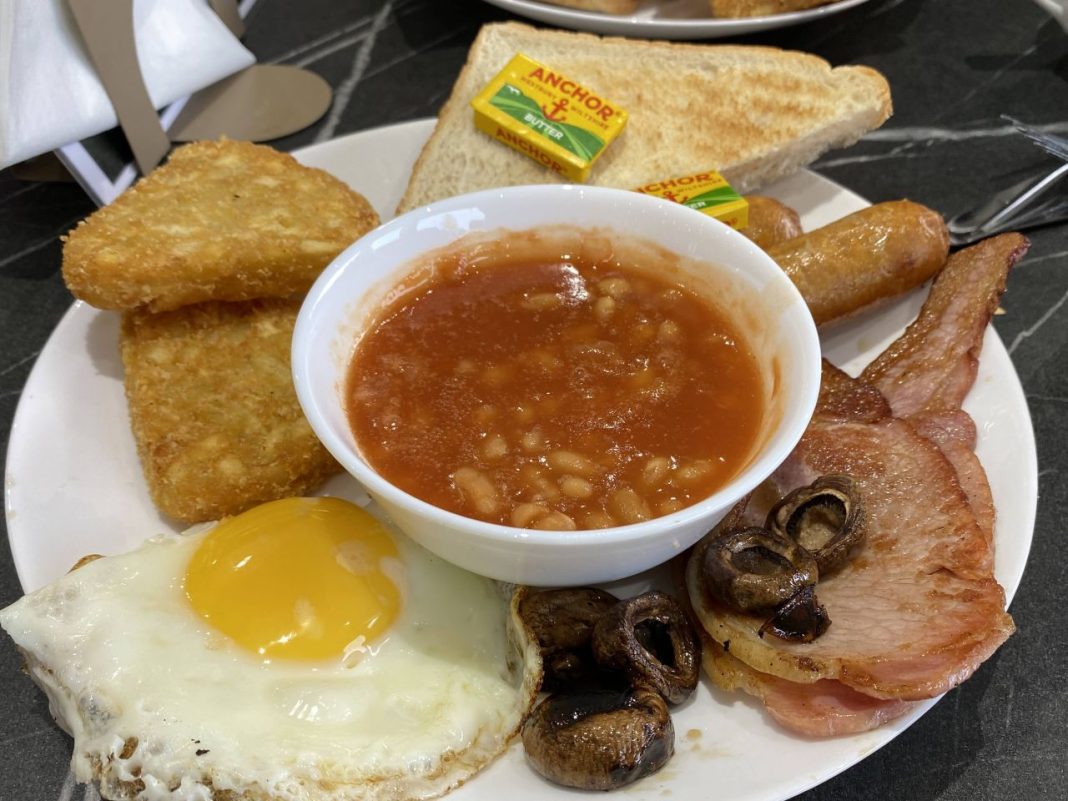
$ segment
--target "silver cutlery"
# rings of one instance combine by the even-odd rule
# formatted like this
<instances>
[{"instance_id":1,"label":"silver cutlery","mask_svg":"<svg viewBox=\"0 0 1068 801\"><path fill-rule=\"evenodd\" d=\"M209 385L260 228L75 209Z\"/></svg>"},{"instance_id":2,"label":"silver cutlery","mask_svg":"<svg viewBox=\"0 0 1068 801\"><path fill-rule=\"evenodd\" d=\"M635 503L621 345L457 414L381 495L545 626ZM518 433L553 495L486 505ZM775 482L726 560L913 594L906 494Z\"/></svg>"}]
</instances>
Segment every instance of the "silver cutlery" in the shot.
<instances>
[{"instance_id":1,"label":"silver cutlery","mask_svg":"<svg viewBox=\"0 0 1068 801\"><path fill-rule=\"evenodd\" d=\"M1038 127L1029 125L1006 115L1001 115L1001 118L1009 122L1022 134L1043 150L1068 162L1068 139L1042 130Z\"/></svg>"},{"instance_id":2,"label":"silver cutlery","mask_svg":"<svg viewBox=\"0 0 1068 801\"><path fill-rule=\"evenodd\" d=\"M951 244L955 246L963 246L1003 231L1029 229L1068 219L1068 194L1051 192L1068 173L1068 139L1044 131L1003 115L1023 135L1046 152L1067 162L1050 171L1044 170L1006 188L975 208L957 215L947 221Z\"/></svg>"}]
</instances>

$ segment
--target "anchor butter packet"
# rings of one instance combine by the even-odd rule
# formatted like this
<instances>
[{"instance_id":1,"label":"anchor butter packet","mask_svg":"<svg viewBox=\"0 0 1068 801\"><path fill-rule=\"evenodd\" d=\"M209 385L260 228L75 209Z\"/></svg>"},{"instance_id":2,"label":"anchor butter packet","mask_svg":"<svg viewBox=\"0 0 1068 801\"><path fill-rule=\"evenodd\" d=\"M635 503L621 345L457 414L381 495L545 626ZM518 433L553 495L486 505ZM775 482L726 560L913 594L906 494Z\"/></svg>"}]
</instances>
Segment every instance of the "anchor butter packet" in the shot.
<instances>
[{"instance_id":1,"label":"anchor butter packet","mask_svg":"<svg viewBox=\"0 0 1068 801\"><path fill-rule=\"evenodd\" d=\"M736 229L742 229L748 226L748 202L717 172L709 170L697 174L659 181L638 188L634 191L671 200L718 219Z\"/></svg>"},{"instance_id":2,"label":"anchor butter packet","mask_svg":"<svg viewBox=\"0 0 1068 801\"><path fill-rule=\"evenodd\" d=\"M622 130L628 114L592 89L521 54L516 54L493 80L472 101L476 126L482 131L573 181L584 182L594 162Z\"/></svg>"}]
</instances>

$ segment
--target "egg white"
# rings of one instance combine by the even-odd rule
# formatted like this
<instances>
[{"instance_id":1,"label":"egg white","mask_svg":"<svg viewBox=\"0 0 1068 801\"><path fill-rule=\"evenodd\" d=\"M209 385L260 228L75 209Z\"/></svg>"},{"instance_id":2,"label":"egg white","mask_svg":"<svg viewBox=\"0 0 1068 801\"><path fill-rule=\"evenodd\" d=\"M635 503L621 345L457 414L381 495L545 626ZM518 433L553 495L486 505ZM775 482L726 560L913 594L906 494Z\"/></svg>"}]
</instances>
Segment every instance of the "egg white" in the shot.
<instances>
[{"instance_id":1,"label":"egg white","mask_svg":"<svg viewBox=\"0 0 1068 801\"><path fill-rule=\"evenodd\" d=\"M74 737L73 769L79 781L98 780L105 797L206 801L222 790L242 798L290 801L425 798L441 795L479 769L504 749L530 707L540 679L540 663L500 585L446 563L398 533L394 536L404 568L403 608L392 628L353 663L276 660L266 664L210 627L190 606L181 586L186 566L204 533L154 538L128 554L96 560L0 611L0 623L24 653L33 679L47 692L55 719Z\"/></svg>"}]
</instances>

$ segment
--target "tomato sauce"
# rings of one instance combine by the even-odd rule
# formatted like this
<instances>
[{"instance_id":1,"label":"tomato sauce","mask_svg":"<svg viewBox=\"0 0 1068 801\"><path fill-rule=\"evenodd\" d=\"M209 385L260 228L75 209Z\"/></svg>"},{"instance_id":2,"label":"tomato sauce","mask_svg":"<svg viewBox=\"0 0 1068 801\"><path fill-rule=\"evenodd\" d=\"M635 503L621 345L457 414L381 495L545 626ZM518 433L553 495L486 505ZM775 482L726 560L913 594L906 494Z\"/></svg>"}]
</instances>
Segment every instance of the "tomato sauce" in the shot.
<instances>
[{"instance_id":1,"label":"tomato sauce","mask_svg":"<svg viewBox=\"0 0 1068 801\"><path fill-rule=\"evenodd\" d=\"M357 346L348 373L345 410L362 454L383 477L415 497L459 514L501 524L542 529L592 529L637 522L677 511L716 491L741 470L756 444L764 412L764 391L756 359L727 313L679 282L619 261L568 254L508 261L458 259L437 263L432 275L383 308Z\"/></svg>"}]
</instances>

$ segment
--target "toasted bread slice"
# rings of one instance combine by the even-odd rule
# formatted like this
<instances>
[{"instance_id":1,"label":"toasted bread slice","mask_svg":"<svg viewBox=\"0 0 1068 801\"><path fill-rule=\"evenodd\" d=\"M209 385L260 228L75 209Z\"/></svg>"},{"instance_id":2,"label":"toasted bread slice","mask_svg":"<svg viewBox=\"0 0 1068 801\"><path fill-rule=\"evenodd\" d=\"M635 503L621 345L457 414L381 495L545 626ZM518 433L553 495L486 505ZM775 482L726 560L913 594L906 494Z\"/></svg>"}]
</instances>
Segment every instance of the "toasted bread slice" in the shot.
<instances>
[{"instance_id":1,"label":"toasted bread slice","mask_svg":"<svg viewBox=\"0 0 1068 801\"><path fill-rule=\"evenodd\" d=\"M400 212L449 196L504 185L561 182L565 179L474 128L469 102L518 51L593 89L630 114L627 127L593 166L588 183L626 189L711 168L720 170L739 191L748 191L796 171L830 148L851 144L866 132L881 125L891 113L890 90L883 76L870 68L855 66L833 68L817 56L766 47L720 45L712 46L643 42L558 31L546 31L513 22L485 25L470 50L467 62L439 116L435 131L421 153L399 207Z\"/></svg>"},{"instance_id":2,"label":"toasted bread slice","mask_svg":"<svg viewBox=\"0 0 1068 801\"><path fill-rule=\"evenodd\" d=\"M129 309L144 306L156 312L208 300L243 300L260 297L283 297L306 290L322 270L343 248L378 224L377 214L364 198L327 173L300 165L293 157L270 148L245 142L223 140L192 143L176 150L165 166L158 168L111 204L89 216L67 235L63 252L63 276L72 293L100 309Z\"/></svg>"},{"instance_id":3,"label":"toasted bread slice","mask_svg":"<svg viewBox=\"0 0 1068 801\"><path fill-rule=\"evenodd\" d=\"M715 17L730 18L744 18L773 15L809 9L834 3L838 0L710 0L711 9Z\"/></svg>"},{"instance_id":4,"label":"toasted bread slice","mask_svg":"<svg viewBox=\"0 0 1068 801\"><path fill-rule=\"evenodd\" d=\"M162 313L135 311L124 314L121 345L131 423L143 469L154 501L163 513L187 524L218 519L266 501L312 491L340 468L314 435L301 410L292 385L289 350L300 298L200 304Z\"/></svg>"}]
</instances>

